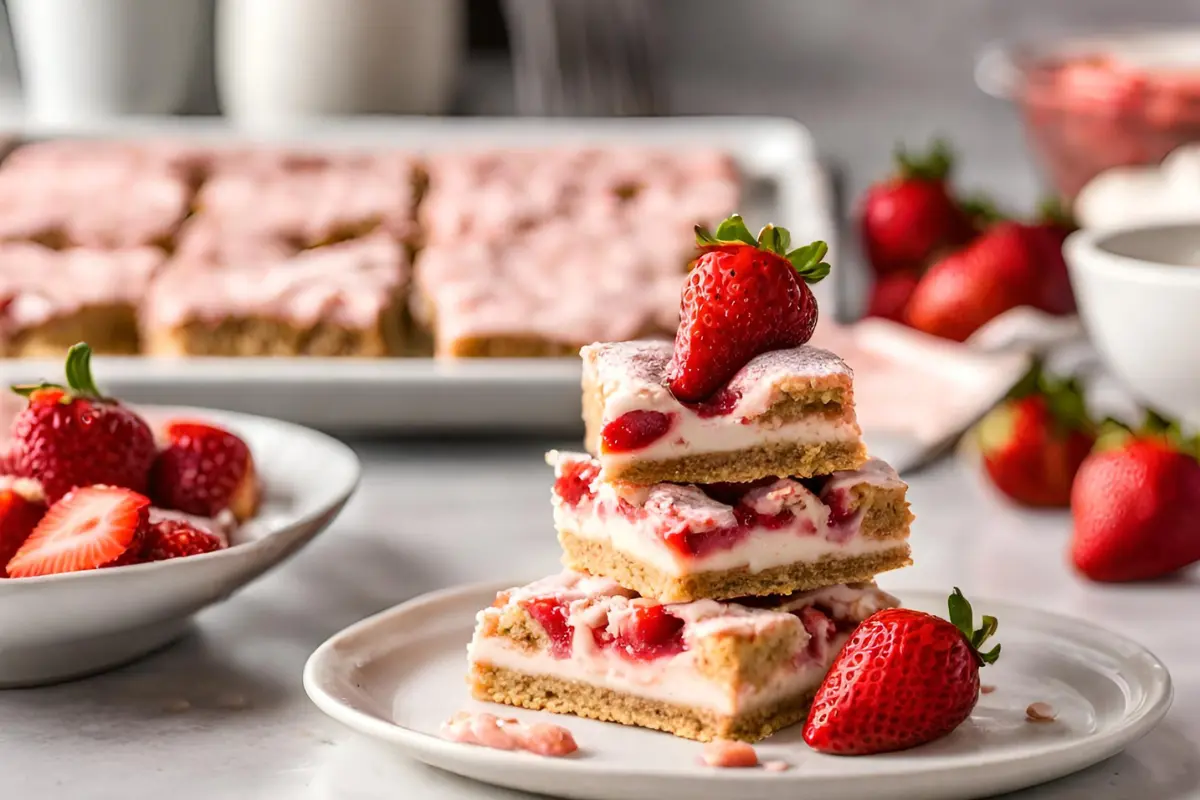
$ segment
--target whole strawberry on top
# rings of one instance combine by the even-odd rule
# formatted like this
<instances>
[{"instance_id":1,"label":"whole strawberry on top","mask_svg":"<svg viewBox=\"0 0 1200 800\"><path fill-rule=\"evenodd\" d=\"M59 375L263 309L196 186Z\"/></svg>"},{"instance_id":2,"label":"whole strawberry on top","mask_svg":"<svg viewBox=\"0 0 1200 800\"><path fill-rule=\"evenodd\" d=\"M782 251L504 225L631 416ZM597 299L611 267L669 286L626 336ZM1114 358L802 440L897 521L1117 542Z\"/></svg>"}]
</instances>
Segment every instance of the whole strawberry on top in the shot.
<instances>
[{"instance_id":1,"label":"whole strawberry on top","mask_svg":"<svg viewBox=\"0 0 1200 800\"><path fill-rule=\"evenodd\" d=\"M1074 529L1069 556L1077 570L1092 580L1110 582L1147 580L1171 574L1200 560L1200 436L1184 437L1178 425L1150 412L1142 426L1136 431L1109 419L1103 426L1095 451L1084 461L1075 479L1071 500Z\"/></svg>"},{"instance_id":2,"label":"whole strawberry on top","mask_svg":"<svg viewBox=\"0 0 1200 800\"><path fill-rule=\"evenodd\" d=\"M1075 379L1058 379L1046 374L1040 361L1035 361L1028 374L1013 389L1002 403L988 413L976 428L976 436L981 452L986 473L999 490L1016 502L1033 507L1068 507L1075 474L1095 443L1095 425L1089 417L1081 388Z\"/></svg>"},{"instance_id":3,"label":"whole strawberry on top","mask_svg":"<svg viewBox=\"0 0 1200 800\"><path fill-rule=\"evenodd\" d=\"M817 302L807 284L818 282L827 275L831 267L822 261L829 248L820 240L792 250L788 230L766 225L755 239L740 216L735 215L722 222L713 235L699 226L695 230L700 251L681 296L681 319L668 372L668 387L682 402L701 402L709 398L752 358L764 352L803 345L811 338L818 318Z\"/></svg>"},{"instance_id":4,"label":"whole strawberry on top","mask_svg":"<svg viewBox=\"0 0 1200 800\"><path fill-rule=\"evenodd\" d=\"M114 399L103 396L93 381L90 369L91 350L84 342L70 348L66 361L67 387L51 384L12 387L14 391L28 398L28 405L14 418L9 460L16 475L37 479L41 483L48 503L52 504L73 488L99 484L128 488L140 493L147 492L150 469L157 452L152 430L141 417Z\"/></svg>"},{"instance_id":5,"label":"whole strawberry on top","mask_svg":"<svg viewBox=\"0 0 1200 800\"><path fill-rule=\"evenodd\" d=\"M259 487L250 450L244 441L230 432L210 424L188 420L174 420L166 424L162 432L166 442L152 467L151 495L158 506L204 517L215 517L228 508L240 522L256 513L259 500Z\"/></svg>"},{"instance_id":6,"label":"whole strawberry on top","mask_svg":"<svg viewBox=\"0 0 1200 800\"><path fill-rule=\"evenodd\" d=\"M862 755L901 750L927 743L947 735L967 719L979 699L979 667L996 662L1000 652L999 644L984 653L980 648L997 629L997 619L984 615L981 628L974 629L972 607L956 587L948 600L950 621L919 611L897 608L878 611L859 625L836 658L816 694L803 733L804 741L819 752L841 755Z\"/></svg>"},{"instance_id":7,"label":"whole strawberry on top","mask_svg":"<svg viewBox=\"0 0 1200 800\"><path fill-rule=\"evenodd\" d=\"M948 183L952 167L952 156L945 142L936 140L928 153L918 156L898 147L895 155L896 171L891 177L870 187L863 201L861 216L861 233L868 261L876 273L881 275L899 272L919 272L941 254L968 241L975 234L971 220L951 195Z\"/></svg>"}]
</instances>

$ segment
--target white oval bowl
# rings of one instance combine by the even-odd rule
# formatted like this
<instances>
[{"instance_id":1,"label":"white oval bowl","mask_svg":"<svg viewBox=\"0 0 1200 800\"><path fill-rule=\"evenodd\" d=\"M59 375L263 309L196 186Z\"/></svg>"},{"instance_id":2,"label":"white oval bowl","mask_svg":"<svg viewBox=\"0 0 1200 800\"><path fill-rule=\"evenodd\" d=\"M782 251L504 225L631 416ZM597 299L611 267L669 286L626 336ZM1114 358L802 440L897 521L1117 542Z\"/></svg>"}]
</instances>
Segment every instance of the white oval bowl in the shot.
<instances>
[{"instance_id":1,"label":"white oval bowl","mask_svg":"<svg viewBox=\"0 0 1200 800\"><path fill-rule=\"evenodd\" d=\"M210 420L238 434L249 444L264 492L260 513L234 533L230 547L213 553L155 563L21 579L0 580L0 688L46 684L94 673L134 660L166 644L183 633L193 614L226 598L300 549L331 523L357 487L362 466L351 448L326 435L294 424L243 414L195 408L140 407L149 421L173 417Z\"/></svg>"},{"instance_id":2,"label":"white oval bowl","mask_svg":"<svg viewBox=\"0 0 1200 800\"><path fill-rule=\"evenodd\" d=\"M1065 252L1082 320L1104 362L1135 396L1155 409L1194 423L1200 422L1200 222L1151 224L1119 229L1089 229L1076 232L1066 241Z\"/></svg>"}]
</instances>

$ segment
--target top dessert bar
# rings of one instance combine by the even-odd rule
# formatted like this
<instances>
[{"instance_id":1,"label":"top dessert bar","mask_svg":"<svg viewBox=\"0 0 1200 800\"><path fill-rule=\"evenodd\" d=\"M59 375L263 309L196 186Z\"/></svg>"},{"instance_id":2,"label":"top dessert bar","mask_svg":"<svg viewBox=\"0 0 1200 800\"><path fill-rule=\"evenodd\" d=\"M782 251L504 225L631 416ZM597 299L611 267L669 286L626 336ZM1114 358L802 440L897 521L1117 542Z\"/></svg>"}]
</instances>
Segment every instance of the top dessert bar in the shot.
<instances>
[{"instance_id":1,"label":"top dessert bar","mask_svg":"<svg viewBox=\"0 0 1200 800\"><path fill-rule=\"evenodd\" d=\"M767 352L752 359L709 402L688 406L675 398L665 384L673 344L665 341L633 341L590 345L583 348L583 405L587 449L600 461L603 479L638 484L747 482L775 476L807 477L860 468L867 458L854 410L851 369L833 353L810 346Z\"/></svg>"}]
</instances>

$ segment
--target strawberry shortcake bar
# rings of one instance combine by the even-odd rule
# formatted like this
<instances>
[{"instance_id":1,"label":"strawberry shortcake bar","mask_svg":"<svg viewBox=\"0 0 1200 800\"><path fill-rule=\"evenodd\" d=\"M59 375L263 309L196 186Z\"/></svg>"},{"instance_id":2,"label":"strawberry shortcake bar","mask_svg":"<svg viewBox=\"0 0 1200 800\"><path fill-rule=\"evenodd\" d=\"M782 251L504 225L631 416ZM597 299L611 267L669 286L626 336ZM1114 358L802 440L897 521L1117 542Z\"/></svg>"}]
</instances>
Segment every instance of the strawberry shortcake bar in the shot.
<instances>
[{"instance_id":1,"label":"strawberry shortcake bar","mask_svg":"<svg viewBox=\"0 0 1200 800\"><path fill-rule=\"evenodd\" d=\"M768 478L753 483L704 485L660 483L648 487L600 480L599 461L581 454L550 453L556 473L553 496L555 522L567 567L611 578L640 594L671 602L789 593L834 584L868 580L878 573L910 564L908 536L911 516L906 498L906 485L886 463L874 458L858 469L808 479Z\"/></svg>"},{"instance_id":2,"label":"strawberry shortcake bar","mask_svg":"<svg viewBox=\"0 0 1200 800\"><path fill-rule=\"evenodd\" d=\"M811 592L744 603L724 603L708 600L674 604L641 597L611 580L569 571L499 594L493 606L480 612L469 650L469 684L476 699L650 728L701 741L720 738L756 741L803 718L815 691L850 632L874 611L897 605L894 598L870 584L828 586Z\"/></svg>"},{"instance_id":3,"label":"strawberry shortcake bar","mask_svg":"<svg viewBox=\"0 0 1200 800\"><path fill-rule=\"evenodd\" d=\"M851 369L833 353L807 345L765 352L749 359L717 393L701 403L684 403L673 394L666 382L673 344L666 341L626 341L591 345L583 348L583 406L587 448L598 460L606 479L639 484L745 482L768 476L806 477L859 468L867 459L854 409Z\"/></svg>"}]
</instances>

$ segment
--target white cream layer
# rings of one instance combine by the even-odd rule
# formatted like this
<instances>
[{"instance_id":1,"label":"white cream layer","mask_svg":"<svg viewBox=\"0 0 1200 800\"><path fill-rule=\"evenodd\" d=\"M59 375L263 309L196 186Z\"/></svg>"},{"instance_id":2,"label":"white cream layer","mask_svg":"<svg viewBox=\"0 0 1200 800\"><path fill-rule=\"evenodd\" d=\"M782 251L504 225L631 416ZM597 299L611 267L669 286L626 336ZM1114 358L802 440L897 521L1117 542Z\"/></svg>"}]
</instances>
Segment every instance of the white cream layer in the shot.
<instances>
[{"instance_id":1,"label":"white cream layer","mask_svg":"<svg viewBox=\"0 0 1200 800\"><path fill-rule=\"evenodd\" d=\"M510 640L500 637L476 637L469 646L469 661L508 669L529 675L543 675L588 684L647 699L711 711L728 716L746 713L813 689L820 683L837 653L848 638L848 634L838 634L832 641L824 660L806 662L795 668L783 669L761 687L716 681L697 672L693 650L645 662L634 662L612 653L592 647L588 656L580 656L576 650L570 659L556 659L547 651L528 651L512 645Z\"/></svg>"}]
</instances>

